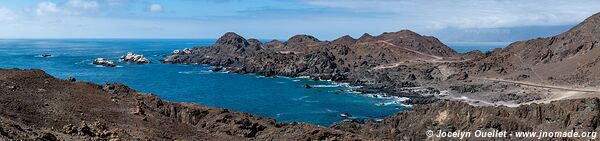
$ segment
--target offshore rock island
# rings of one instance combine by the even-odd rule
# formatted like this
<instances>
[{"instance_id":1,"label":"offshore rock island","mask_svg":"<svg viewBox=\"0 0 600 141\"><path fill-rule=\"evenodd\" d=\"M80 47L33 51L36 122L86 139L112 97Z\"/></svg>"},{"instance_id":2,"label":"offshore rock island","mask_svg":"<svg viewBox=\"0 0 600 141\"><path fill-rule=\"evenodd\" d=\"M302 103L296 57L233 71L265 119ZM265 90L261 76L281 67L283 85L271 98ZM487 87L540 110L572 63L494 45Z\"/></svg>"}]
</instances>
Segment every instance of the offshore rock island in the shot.
<instances>
[{"instance_id":1,"label":"offshore rock island","mask_svg":"<svg viewBox=\"0 0 600 141\"><path fill-rule=\"evenodd\" d=\"M485 53L476 51L460 54L433 37L420 35L408 30L386 33L376 36L365 34L356 40L348 35L332 41L321 41L309 35L296 35L284 42L274 40L263 44L255 39L246 39L232 32L225 34L211 47L196 47L175 52L161 62L175 64L204 64L215 66L215 70L236 73L253 73L266 76L310 77L314 79L328 80L360 86L360 92L387 96L408 97L413 109L390 116L380 121L351 120L338 122L328 128L304 123L281 123L271 119L240 112L188 103L178 103L165 101L154 95L141 93L120 84L113 83L100 85L72 80L59 80L40 70L0 70L0 106L5 107L0 112L0 139L63 140L108 140L112 139L131 140L353 140L445 140L426 137L427 130L439 130L447 132L480 130L493 131L559 131L598 132L600 120L600 100L598 96L600 50L597 45L600 40L600 14L595 14L568 31L556 36L516 42L505 48ZM545 138L542 140L586 140L589 138ZM538 139L509 137L494 140Z\"/></svg>"}]
</instances>

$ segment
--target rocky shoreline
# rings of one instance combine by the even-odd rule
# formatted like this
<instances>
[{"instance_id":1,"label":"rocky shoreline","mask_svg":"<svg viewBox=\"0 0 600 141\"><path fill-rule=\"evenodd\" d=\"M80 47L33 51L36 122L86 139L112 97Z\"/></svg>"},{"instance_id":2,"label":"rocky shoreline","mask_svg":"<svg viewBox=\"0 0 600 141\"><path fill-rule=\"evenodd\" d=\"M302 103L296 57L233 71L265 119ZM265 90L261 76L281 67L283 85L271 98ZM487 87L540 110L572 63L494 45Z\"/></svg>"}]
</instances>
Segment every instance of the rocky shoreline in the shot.
<instances>
[{"instance_id":1,"label":"rocky shoreline","mask_svg":"<svg viewBox=\"0 0 600 141\"><path fill-rule=\"evenodd\" d=\"M511 108L502 106L496 107L475 107L462 102L441 100L428 104L416 104L413 110L398 113L381 121L343 121L335 124L330 128L322 127L304 123L281 123L271 119L240 112L188 103L177 103L165 101L152 94L144 94L117 83L101 85L73 80L60 80L51 76L40 70L0 70L0 113L0 139L5 140L441 140L458 140L458 138L446 138L426 137L426 130L437 130L446 132L483 130L488 131L500 130L509 132L520 131L554 131L573 130L579 132L600 132L600 99L596 98L557 101L547 104L534 104ZM501 137L493 140L539 140L536 138ZM585 138L544 138L541 140L586 140L595 138L587 137ZM478 140L487 138L469 138L469 140Z\"/></svg>"}]
</instances>

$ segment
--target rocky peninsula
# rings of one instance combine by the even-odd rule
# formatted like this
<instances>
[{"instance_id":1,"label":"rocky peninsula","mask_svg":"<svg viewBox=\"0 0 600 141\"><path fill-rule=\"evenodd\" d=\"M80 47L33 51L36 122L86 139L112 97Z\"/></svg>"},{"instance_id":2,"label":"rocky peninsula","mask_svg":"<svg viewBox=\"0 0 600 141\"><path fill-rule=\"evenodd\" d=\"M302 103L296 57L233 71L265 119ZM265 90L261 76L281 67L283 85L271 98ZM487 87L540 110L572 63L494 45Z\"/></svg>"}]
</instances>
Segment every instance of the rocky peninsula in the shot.
<instances>
[{"instance_id":1,"label":"rocky peninsula","mask_svg":"<svg viewBox=\"0 0 600 141\"><path fill-rule=\"evenodd\" d=\"M600 39L597 32L600 27L600 14L595 14L565 33L552 37L516 42L503 49L499 49L486 53L476 51L460 54L442 43L434 37L420 35L407 29L396 32L387 32L377 36L366 34L357 39L345 35L332 41L322 41L310 35L296 35L284 42L275 40L264 44L255 39L247 39L231 32L224 34L214 45L207 47L194 47L167 57L161 62L179 64L206 64L218 67L233 73L253 73L266 76L278 75L291 77L308 76L317 80L329 80L363 86L359 91L366 93L376 93L386 96L410 97L409 103L429 103L439 99L446 99L464 101L474 105L503 105L512 107L530 103L547 103L554 100L567 98L588 97L600 92L597 88L599 79L597 62L600 55L597 43Z\"/></svg>"}]
</instances>

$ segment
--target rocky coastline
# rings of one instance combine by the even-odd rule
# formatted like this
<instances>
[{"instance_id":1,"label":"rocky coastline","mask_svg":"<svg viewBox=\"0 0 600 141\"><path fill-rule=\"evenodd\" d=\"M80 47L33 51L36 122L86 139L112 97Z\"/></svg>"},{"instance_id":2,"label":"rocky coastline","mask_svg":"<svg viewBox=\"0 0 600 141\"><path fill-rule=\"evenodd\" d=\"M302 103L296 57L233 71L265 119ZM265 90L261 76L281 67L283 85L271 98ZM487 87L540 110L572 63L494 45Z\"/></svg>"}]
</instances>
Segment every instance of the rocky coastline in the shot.
<instances>
[{"instance_id":1,"label":"rocky coastline","mask_svg":"<svg viewBox=\"0 0 600 141\"><path fill-rule=\"evenodd\" d=\"M432 130L448 132L481 130L488 131L500 130L509 132L522 131L537 131L541 130L556 131L598 132L600 119L600 99L596 98L565 100L544 104L536 104L526 105L515 108L505 107L473 106L462 102L441 100L428 104L416 104L413 110L398 113L386 118L382 121L344 121L336 123L329 128L303 123L282 123L271 119L240 112L190 103L177 103L161 100L157 95L140 93L124 85L113 83L102 85L78 81L74 79L62 80L53 77L40 70L7 70L1 69L0 74L0 112L0 139L5 140L441 140L460 140L456 138L447 138L427 137L425 132ZM513 136L497 138L493 140L539 140L535 138L518 138ZM595 138L587 137L585 138L544 138L540 140L586 140ZM468 138L474 140L482 140L487 138Z\"/></svg>"},{"instance_id":2,"label":"rocky coastline","mask_svg":"<svg viewBox=\"0 0 600 141\"><path fill-rule=\"evenodd\" d=\"M433 37L420 35L408 30L403 30L398 32L385 33L378 36L365 35L358 39L354 39L349 36L345 36L333 41L321 41L309 35L296 35L285 42L273 41L263 44L254 39L246 39L232 32L224 34L214 45L207 47L196 47L182 51L177 51L160 62L176 64L206 64L214 66L220 70L232 73L252 73L267 76L281 76L292 77L307 76L315 80L330 80L341 83L346 83L356 86L365 86L357 91L373 93L385 93L390 96L407 97L411 98L410 103L429 103L435 100L432 96L427 96L397 88L416 87L419 80L427 81L435 79L426 71L436 66L422 66L413 70L407 70L415 72L405 74L397 73L393 76L386 74L377 74L390 72L375 68L398 62L409 62L416 58L425 59L433 59L441 61L452 61L463 60L460 55ZM385 81L393 78L399 81ZM431 90L431 87L427 87L422 90ZM430 92L440 92L434 90Z\"/></svg>"},{"instance_id":3,"label":"rocky coastline","mask_svg":"<svg viewBox=\"0 0 600 141\"><path fill-rule=\"evenodd\" d=\"M263 44L255 39L246 39L234 33L226 33L211 47L196 47L176 51L160 62L175 64L204 64L215 66L215 71L227 71L233 73L253 73L266 76L286 76L291 77L308 76L313 79L328 80L362 86L360 92L411 98L408 104L415 104L412 110L398 113L379 121L365 121L351 120L339 122L328 128L304 123L282 123L271 119L240 112L190 103L178 103L161 100L157 95L140 93L121 84L113 83L102 85L78 81L74 78L60 80L40 70L0 70L0 108L0 139L5 140L461 140L457 138L445 138L427 137L428 130L448 132L481 130L516 132L555 131L600 132L600 100L598 94L600 50L597 46L600 39L600 13L594 15L565 33L552 37L516 42L503 49L497 49L489 53L473 52L459 54L433 37L420 35L408 30L386 33L375 36L365 34L356 40L348 35L332 41L322 41L309 35L296 35L284 42L275 40ZM509 136L492 139L500 140L594 140L598 138L521 138ZM488 138L469 138L466 140L488 140ZM96 59L100 62L108 60Z\"/></svg>"}]
</instances>

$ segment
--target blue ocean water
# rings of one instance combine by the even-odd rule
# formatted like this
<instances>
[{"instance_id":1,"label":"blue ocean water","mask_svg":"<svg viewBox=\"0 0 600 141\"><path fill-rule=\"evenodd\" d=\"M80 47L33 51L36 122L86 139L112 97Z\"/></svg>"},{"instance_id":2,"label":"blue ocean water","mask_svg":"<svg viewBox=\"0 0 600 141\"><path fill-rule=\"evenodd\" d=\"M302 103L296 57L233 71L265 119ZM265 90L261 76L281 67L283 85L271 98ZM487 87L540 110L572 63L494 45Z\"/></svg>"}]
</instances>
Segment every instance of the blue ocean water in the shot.
<instances>
[{"instance_id":1,"label":"blue ocean water","mask_svg":"<svg viewBox=\"0 0 600 141\"><path fill-rule=\"evenodd\" d=\"M512 42L446 42L445 44L451 48L452 48L458 52L461 53L465 53L474 50L479 50L483 52L490 51L491 51L496 48L503 48L509 45Z\"/></svg>"},{"instance_id":2,"label":"blue ocean water","mask_svg":"<svg viewBox=\"0 0 600 141\"><path fill-rule=\"evenodd\" d=\"M52 75L62 79L72 76L79 80L99 83L116 82L122 83L142 92L156 94L167 100L179 102L193 102L205 105L231 109L269 117L286 122L306 122L326 126L344 119L338 115L346 112L357 118L382 118L410 108L404 105L399 104L401 99L383 98L374 98L349 92L352 88L338 85L325 81L313 81L302 78L287 78L283 77L269 78L252 75L230 74L210 71L212 67L200 65L178 65L158 63L162 55L169 54L172 50L213 44L215 39L195 40L145 40L121 39L117 40L105 39L38 39L34 40L0 40L0 68L16 68L27 69L34 68L41 69ZM128 52L133 52L144 55L155 63L145 65L141 65L118 62L118 57ZM119 67L107 68L91 64L92 60L98 57L108 58L116 62ZM305 84L312 85L316 88L309 89L303 88ZM46 58L38 57L42 54L50 54L53 56Z\"/></svg>"}]
</instances>

